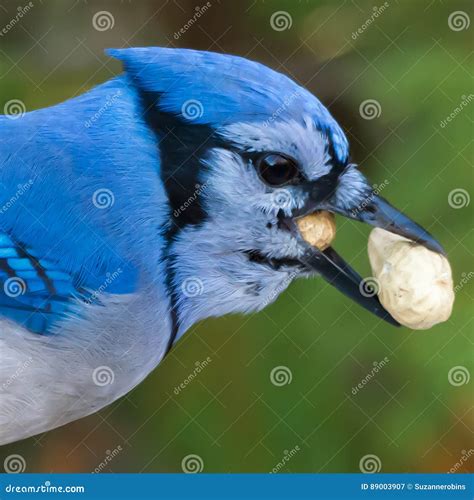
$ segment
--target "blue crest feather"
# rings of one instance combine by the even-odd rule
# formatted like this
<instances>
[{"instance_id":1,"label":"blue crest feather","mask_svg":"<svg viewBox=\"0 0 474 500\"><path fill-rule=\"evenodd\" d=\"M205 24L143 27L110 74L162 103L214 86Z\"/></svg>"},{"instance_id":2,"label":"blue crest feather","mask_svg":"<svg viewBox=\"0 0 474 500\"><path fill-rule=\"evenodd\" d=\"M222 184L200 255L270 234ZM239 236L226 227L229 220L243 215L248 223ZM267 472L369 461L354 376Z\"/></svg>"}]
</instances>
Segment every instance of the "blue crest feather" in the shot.
<instances>
[{"instance_id":1,"label":"blue crest feather","mask_svg":"<svg viewBox=\"0 0 474 500\"><path fill-rule=\"evenodd\" d=\"M317 127L329 135L334 143L335 151L340 161L346 161L348 154L348 144L343 132L327 110L315 96L286 76L259 63L236 56L196 50L148 47L144 48L110 49L105 52L122 61L134 84L146 92L154 92L160 95L159 106L164 111L179 115L188 102L198 101L202 107L199 115L193 116L193 123L207 124L220 127L237 122L266 121L276 113L279 119L291 119L301 120L301 117L307 115L312 117Z\"/></svg>"}]
</instances>

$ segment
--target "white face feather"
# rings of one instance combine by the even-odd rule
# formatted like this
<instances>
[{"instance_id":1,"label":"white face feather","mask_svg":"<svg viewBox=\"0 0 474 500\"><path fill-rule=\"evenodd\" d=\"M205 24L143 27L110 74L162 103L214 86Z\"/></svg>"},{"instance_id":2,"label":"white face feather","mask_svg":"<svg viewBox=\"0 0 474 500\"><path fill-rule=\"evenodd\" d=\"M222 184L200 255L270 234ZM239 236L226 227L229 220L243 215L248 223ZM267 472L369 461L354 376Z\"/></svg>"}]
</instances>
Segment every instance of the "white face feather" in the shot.
<instances>
[{"instance_id":1,"label":"white face feather","mask_svg":"<svg viewBox=\"0 0 474 500\"><path fill-rule=\"evenodd\" d=\"M277 228L277 214L280 209L289 210L304 204L304 199L293 196L290 189L269 190L259 178L252 166L245 163L239 155L222 149L214 149L206 162L208 171L203 181L202 203L208 215L207 220L200 226L188 226L181 231L173 248L177 250L175 265L175 287L178 291L180 299L179 309L181 325L180 334L184 333L194 322L209 316L219 316L233 312L247 313L261 309L276 299L297 274L291 265L277 271L264 264L249 261L246 251L256 250L269 257L280 258L301 256L302 250L296 240L288 232ZM194 282L199 289L196 294L186 292L187 285Z\"/></svg>"},{"instance_id":2,"label":"white face feather","mask_svg":"<svg viewBox=\"0 0 474 500\"><path fill-rule=\"evenodd\" d=\"M276 270L265 264L250 261L245 251L256 251L270 258L300 258L305 249L290 232L277 226L277 215L281 210L288 216L295 208L303 208L309 195L297 186L269 187L261 180L252 164L236 152L214 147L203 162L200 196L200 201L207 215L205 222L196 226L187 226L180 231L172 248L174 272L174 288L177 292L181 335L195 322L209 316L219 316L234 312L246 313L261 309L276 299L295 277L306 275L299 267L285 265ZM218 132L221 136L244 152L278 152L294 158L308 179L314 180L328 173L331 168L326 139L315 127L310 119L301 121L275 122L270 125L259 123L236 123Z\"/></svg>"},{"instance_id":3,"label":"white face feather","mask_svg":"<svg viewBox=\"0 0 474 500\"><path fill-rule=\"evenodd\" d=\"M348 211L353 210L357 210L359 205L364 203L364 199L367 202L369 196L368 191L369 187L365 178L356 168L347 168L339 178L338 183L338 188L335 194L335 201L340 208Z\"/></svg>"}]
</instances>

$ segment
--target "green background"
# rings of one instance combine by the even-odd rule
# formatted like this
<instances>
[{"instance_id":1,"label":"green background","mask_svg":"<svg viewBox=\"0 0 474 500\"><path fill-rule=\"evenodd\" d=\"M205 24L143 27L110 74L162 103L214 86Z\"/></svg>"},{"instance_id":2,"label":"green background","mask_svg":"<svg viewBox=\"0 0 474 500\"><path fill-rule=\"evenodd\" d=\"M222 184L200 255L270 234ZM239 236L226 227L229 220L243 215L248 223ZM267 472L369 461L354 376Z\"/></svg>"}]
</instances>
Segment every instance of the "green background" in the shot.
<instances>
[{"instance_id":1,"label":"green background","mask_svg":"<svg viewBox=\"0 0 474 500\"><path fill-rule=\"evenodd\" d=\"M472 92L473 13L470 1L394 1L355 39L351 36L373 14L373 1L216 1L178 41L173 36L204 2L181 0L165 2L139 1L34 1L31 11L0 40L0 107L13 98L22 100L28 110L48 106L78 94L120 72L120 65L103 54L103 48L150 45L189 47L244 55L284 72L316 94L327 105L343 127L351 143L352 157L375 184L389 181L381 193L435 235L446 248L452 265L454 285L467 281L457 293L452 319L426 332L391 328L317 279L296 282L263 312L248 317L234 316L207 320L193 327L160 366L137 389L99 413L41 436L0 448L0 469L5 456L18 453L26 459L28 472L90 472L111 456L103 471L126 472L182 471L182 458L198 454L205 472L269 472L289 454L280 472L358 472L362 457L376 454L383 472L446 472L472 451L472 380L457 387L449 382L448 371L461 365L470 379L473 371L472 320L473 281L472 238L472 173L473 101L444 127L440 124ZM336 248L359 272L370 275L366 250L369 227L339 219ZM114 28L101 32L93 29L92 16L103 9L113 14ZM0 1L0 26L6 25L24 2ZM359 114L359 105L369 98L379 102L381 115L368 121ZM291 16L291 27L279 32L270 26L270 16L281 9ZM279 387L271 383L270 372L279 365L291 371L291 383ZM208 356L212 362L178 395L173 390ZM463 11L472 25L458 31L449 28L448 18L453 11ZM351 390L385 357L390 361L355 395ZM461 207L452 207L448 200L454 189L462 189ZM465 472L472 469L472 457L457 469Z\"/></svg>"}]
</instances>

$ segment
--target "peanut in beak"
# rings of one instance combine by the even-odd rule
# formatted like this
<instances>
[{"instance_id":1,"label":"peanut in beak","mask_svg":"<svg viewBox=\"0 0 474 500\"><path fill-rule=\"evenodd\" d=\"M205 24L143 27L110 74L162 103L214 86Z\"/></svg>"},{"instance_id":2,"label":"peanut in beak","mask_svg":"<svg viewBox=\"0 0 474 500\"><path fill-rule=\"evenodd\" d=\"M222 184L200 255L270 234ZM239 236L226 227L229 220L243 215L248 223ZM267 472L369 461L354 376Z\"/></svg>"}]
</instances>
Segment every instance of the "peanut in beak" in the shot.
<instances>
[{"instance_id":1,"label":"peanut in beak","mask_svg":"<svg viewBox=\"0 0 474 500\"><path fill-rule=\"evenodd\" d=\"M326 211L320 211L305 216L296 220L296 223L301 235L306 242L322 251L329 247L332 241L334 240L336 232L336 227L334 214Z\"/></svg>"}]
</instances>

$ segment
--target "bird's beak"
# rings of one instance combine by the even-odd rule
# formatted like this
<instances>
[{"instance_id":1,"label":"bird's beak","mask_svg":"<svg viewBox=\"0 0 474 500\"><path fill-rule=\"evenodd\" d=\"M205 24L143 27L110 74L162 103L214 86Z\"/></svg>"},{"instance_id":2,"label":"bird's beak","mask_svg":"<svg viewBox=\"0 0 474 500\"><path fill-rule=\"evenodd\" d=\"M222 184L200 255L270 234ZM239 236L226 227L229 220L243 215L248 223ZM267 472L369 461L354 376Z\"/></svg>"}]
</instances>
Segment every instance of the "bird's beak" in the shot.
<instances>
[{"instance_id":1,"label":"bird's beak","mask_svg":"<svg viewBox=\"0 0 474 500\"><path fill-rule=\"evenodd\" d=\"M350 210L338 208L337 204L332 204L330 210L353 219L364 222L372 226L381 228L398 235L402 236L420 244L435 252L445 255L445 251L439 242L429 233L426 230L400 211L394 207L385 199L372 192L367 196L359 207Z\"/></svg>"},{"instance_id":2,"label":"bird's beak","mask_svg":"<svg viewBox=\"0 0 474 500\"><path fill-rule=\"evenodd\" d=\"M357 206L349 208L337 200L341 197L336 196L324 197L326 199L313 199L311 204L314 210L327 210L351 218L405 237L418 243L433 251L444 255L445 253L440 243L436 240L424 229L390 204L384 199L370 189ZM308 249L303 260L305 266L317 272L327 281L360 305L393 325L400 326L384 308L379 301L375 291L371 293L367 291L366 281L330 247L322 251L308 245Z\"/></svg>"}]
</instances>

